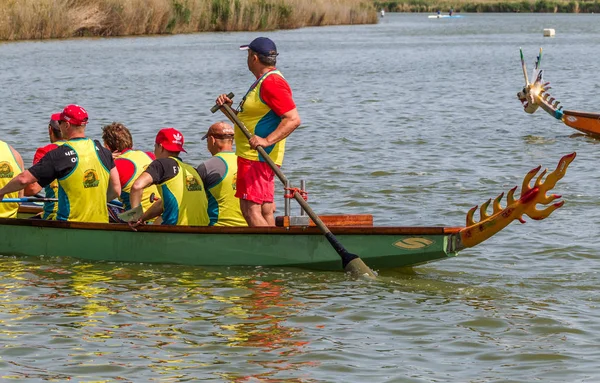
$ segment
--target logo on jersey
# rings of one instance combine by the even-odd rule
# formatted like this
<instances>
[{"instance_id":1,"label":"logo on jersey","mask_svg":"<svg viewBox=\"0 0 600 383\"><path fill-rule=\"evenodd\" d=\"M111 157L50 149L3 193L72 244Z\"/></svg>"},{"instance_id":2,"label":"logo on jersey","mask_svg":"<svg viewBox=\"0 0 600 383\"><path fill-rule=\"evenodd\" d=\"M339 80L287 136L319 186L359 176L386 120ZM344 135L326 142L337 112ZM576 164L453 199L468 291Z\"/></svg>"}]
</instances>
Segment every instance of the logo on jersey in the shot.
<instances>
[{"instance_id":1,"label":"logo on jersey","mask_svg":"<svg viewBox=\"0 0 600 383\"><path fill-rule=\"evenodd\" d=\"M234 190L238 190L236 189L237 181L237 171L233 176L232 185L232 189Z\"/></svg>"},{"instance_id":2,"label":"logo on jersey","mask_svg":"<svg viewBox=\"0 0 600 383\"><path fill-rule=\"evenodd\" d=\"M13 178L14 174L12 167L9 162L3 161L4 162L0 162L0 178Z\"/></svg>"},{"instance_id":3,"label":"logo on jersey","mask_svg":"<svg viewBox=\"0 0 600 383\"><path fill-rule=\"evenodd\" d=\"M199 183L198 180L191 175L188 175L186 179L186 186L188 191L202 191L203 187L202 183Z\"/></svg>"},{"instance_id":4,"label":"logo on jersey","mask_svg":"<svg viewBox=\"0 0 600 383\"><path fill-rule=\"evenodd\" d=\"M84 188L97 187L98 187L99 183L99 178L97 172L93 169L89 169L84 172L84 179L83 184Z\"/></svg>"}]
</instances>

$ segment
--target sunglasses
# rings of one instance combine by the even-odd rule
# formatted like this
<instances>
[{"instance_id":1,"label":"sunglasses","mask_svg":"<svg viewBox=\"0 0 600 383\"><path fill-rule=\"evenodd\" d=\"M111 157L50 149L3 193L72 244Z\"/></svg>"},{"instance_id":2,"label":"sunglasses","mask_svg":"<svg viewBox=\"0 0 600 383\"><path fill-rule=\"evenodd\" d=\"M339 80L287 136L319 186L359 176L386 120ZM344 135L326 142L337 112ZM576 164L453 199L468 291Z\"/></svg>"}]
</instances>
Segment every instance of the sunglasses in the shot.
<instances>
[{"instance_id":1,"label":"sunglasses","mask_svg":"<svg viewBox=\"0 0 600 383\"><path fill-rule=\"evenodd\" d=\"M212 137L213 137L217 139L230 139L234 138L234 135L230 134L210 134L207 136Z\"/></svg>"}]
</instances>

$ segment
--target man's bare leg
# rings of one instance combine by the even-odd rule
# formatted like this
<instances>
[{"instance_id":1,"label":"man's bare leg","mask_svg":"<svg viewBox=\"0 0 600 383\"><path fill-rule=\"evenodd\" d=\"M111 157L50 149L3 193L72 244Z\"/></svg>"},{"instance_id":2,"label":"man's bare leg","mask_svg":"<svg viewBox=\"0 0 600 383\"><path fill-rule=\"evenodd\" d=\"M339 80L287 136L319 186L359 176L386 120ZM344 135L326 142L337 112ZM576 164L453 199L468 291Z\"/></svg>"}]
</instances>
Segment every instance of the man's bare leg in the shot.
<instances>
[{"instance_id":1,"label":"man's bare leg","mask_svg":"<svg viewBox=\"0 0 600 383\"><path fill-rule=\"evenodd\" d=\"M240 205L241 211L249 226L253 227L262 226L272 226L263 216L263 205L247 200L240 199ZM271 211L271 218L273 221L274 226L274 219Z\"/></svg>"},{"instance_id":2,"label":"man's bare leg","mask_svg":"<svg viewBox=\"0 0 600 383\"><path fill-rule=\"evenodd\" d=\"M275 222L274 213L275 210L274 203L270 203L266 202L262 204L262 215L265 220L268 224L270 226L275 226Z\"/></svg>"}]
</instances>

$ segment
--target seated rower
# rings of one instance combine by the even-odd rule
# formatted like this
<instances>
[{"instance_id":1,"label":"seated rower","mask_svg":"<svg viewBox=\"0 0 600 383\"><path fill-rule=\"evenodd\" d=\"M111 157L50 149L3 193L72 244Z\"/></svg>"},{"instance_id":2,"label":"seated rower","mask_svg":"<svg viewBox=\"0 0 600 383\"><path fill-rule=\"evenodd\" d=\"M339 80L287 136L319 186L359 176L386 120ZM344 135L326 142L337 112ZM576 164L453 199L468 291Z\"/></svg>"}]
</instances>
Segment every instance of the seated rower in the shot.
<instances>
[{"instance_id":1,"label":"seated rower","mask_svg":"<svg viewBox=\"0 0 600 383\"><path fill-rule=\"evenodd\" d=\"M210 226L247 226L247 223L241 211L239 198L235 197L237 174L237 156L233 150L234 130L232 126L225 122L217 122L210 126L208 131L201 139L207 141L207 148L213 156L198 166L197 170L204 184L208 202L208 212L210 220Z\"/></svg>"},{"instance_id":2,"label":"seated rower","mask_svg":"<svg viewBox=\"0 0 600 383\"><path fill-rule=\"evenodd\" d=\"M5 142L0 140L0 187L1 187L0 191L4 190L4 187L13 179L23 172L24 166L21 155L10 145ZM18 203L0 203L0 218L16 218L17 216L19 205ZM23 196L23 192L18 192L19 188L12 191L0 194L0 199L2 199L6 193L7 198L19 198Z\"/></svg>"},{"instance_id":3,"label":"seated rower","mask_svg":"<svg viewBox=\"0 0 600 383\"><path fill-rule=\"evenodd\" d=\"M145 171L148 166L155 158L154 153L146 152L139 150L132 150L133 142L131 134L128 128L120 123L115 122L102 128L103 132L102 137L104 143L104 147L110 150L113 154L115 165L118 171L121 185L121 192L119 199L123 204L125 210L131 210L130 195L131 187L136 179ZM154 201L151 201L151 195L158 197L158 191L156 186L152 185L144 189L141 203L144 211L148 210Z\"/></svg>"},{"instance_id":4,"label":"seated rower","mask_svg":"<svg viewBox=\"0 0 600 383\"><path fill-rule=\"evenodd\" d=\"M34 155L33 162L34 165L38 163L48 152L62 145L65 141L63 138L59 127L60 113L52 114L48 126L48 133L50 144L37 149ZM55 220L58 207L58 202L48 201L44 203L43 212L41 218L49 220ZM58 192L58 182L56 179L44 187L45 195L46 198L57 198ZM36 182L26 186L23 193L27 196L34 196L40 192L43 188Z\"/></svg>"},{"instance_id":5,"label":"seated rower","mask_svg":"<svg viewBox=\"0 0 600 383\"><path fill-rule=\"evenodd\" d=\"M157 185L161 200L156 202L136 221L129 222L133 228L155 217L162 215L162 224L173 225L208 226L209 222L207 210L208 204L202 180L194 167L183 162L179 156L181 151L186 152L183 147L184 137L179 131L173 128L164 128L159 131L155 140L155 154L156 158L140 176L134 181L130 193L130 204L134 208L140 205L144 189L151 185Z\"/></svg>"},{"instance_id":6,"label":"seated rower","mask_svg":"<svg viewBox=\"0 0 600 383\"><path fill-rule=\"evenodd\" d=\"M88 122L88 115L86 110L80 106L72 104L65 107L60 115L59 126L62 136L67 140L64 144L50 151L37 163L13 179L0 190L0 199L6 194L20 190L35 182L44 187L56 179L58 180L58 207L56 219L62 221L108 223L109 219L107 205L107 201L115 198L119 195L121 190L118 173L111 153L98 142L85 137L85 128Z\"/></svg>"}]
</instances>

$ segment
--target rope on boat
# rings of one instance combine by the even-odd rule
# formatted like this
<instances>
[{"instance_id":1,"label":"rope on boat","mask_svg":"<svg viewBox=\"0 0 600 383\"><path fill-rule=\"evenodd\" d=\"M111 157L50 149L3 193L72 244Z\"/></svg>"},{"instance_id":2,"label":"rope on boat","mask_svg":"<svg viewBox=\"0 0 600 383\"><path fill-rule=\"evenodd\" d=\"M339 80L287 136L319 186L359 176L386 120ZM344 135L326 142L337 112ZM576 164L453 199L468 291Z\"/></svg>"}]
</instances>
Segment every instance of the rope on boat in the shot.
<instances>
[{"instance_id":1,"label":"rope on boat","mask_svg":"<svg viewBox=\"0 0 600 383\"><path fill-rule=\"evenodd\" d=\"M295 192L299 192L298 193L306 202L308 199L308 192L299 188L295 187L285 187L284 190L291 192L288 194L284 194L284 198L290 198L288 199L294 198Z\"/></svg>"}]
</instances>

